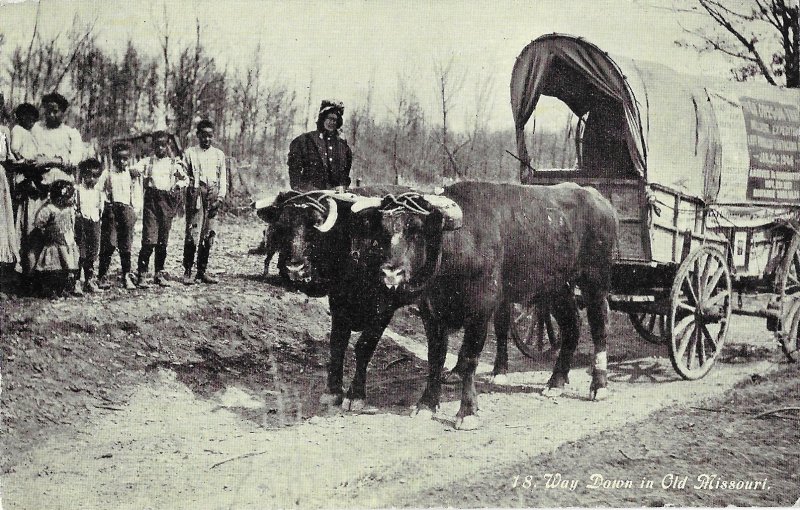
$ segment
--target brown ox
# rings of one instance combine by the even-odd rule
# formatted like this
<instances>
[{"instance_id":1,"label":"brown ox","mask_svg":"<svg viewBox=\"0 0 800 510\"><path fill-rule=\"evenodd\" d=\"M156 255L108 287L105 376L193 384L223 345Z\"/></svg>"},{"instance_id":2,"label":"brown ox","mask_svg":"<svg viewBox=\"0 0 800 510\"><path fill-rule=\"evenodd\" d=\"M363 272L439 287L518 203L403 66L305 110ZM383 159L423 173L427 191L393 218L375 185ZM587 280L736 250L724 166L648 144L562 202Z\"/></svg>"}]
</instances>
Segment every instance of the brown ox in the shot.
<instances>
[{"instance_id":1,"label":"brown ox","mask_svg":"<svg viewBox=\"0 0 800 510\"><path fill-rule=\"evenodd\" d=\"M428 340L429 372L425 389L414 414L432 414L439 406L441 375L447 349L448 329L464 327L462 397L456 420L456 428L477 426L474 375L493 314L498 344L506 345L510 319L510 303L548 302L562 332L562 346L544 394L559 394L566 382L579 337L579 317L573 289L578 284L585 300L595 353L590 398L601 399L607 396L606 356L607 296L609 292L613 253L617 240L617 219L613 207L597 190L568 183L552 186L531 186L470 182L449 186L441 196L420 196L415 199L387 196L383 200L363 199L355 204L351 211L365 217L372 228L353 235L367 237L382 258L380 280L403 304L418 300Z\"/></svg>"}]
</instances>

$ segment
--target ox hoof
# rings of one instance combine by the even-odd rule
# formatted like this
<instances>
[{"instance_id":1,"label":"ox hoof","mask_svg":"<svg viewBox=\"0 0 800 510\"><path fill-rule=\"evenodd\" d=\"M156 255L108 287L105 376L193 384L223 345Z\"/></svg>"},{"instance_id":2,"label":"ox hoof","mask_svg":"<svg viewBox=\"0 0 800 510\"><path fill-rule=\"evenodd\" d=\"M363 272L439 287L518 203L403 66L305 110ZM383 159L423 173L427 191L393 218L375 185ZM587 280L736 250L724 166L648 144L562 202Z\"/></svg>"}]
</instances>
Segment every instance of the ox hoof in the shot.
<instances>
[{"instance_id":1,"label":"ox hoof","mask_svg":"<svg viewBox=\"0 0 800 510\"><path fill-rule=\"evenodd\" d=\"M508 383L508 376L505 374L497 374L492 377L491 382L492 384L499 385L507 385Z\"/></svg>"},{"instance_id":2,"label":"ox hoof","mask_svg":"<svg viewBox=\"0 0 800 510\"><path fill-rule=\"evenodd\" d=\"M455 429L467 431L479 429L481 426L481 422L479 417L475 415L470 415L462 417L457 417L455 421Z\"/></svg>"},{"instance_id":3,"label":"ox hoof","mask_svg":"<svg viewBox=\"0 0 800 510\"><path fill-rule=\"evenodd\" d=\"M564 393L564 388L554 387L548 387L543 390L542 395L548 398L554 398L559 397Z\"/></svg>"},{"instance_id":4,"label":"ox hoof","mask_svg":"<svg viewBox=\"0 0 800 510\"><path fill-rule=\"evenodd\" d=\"M343 403L343 395L341 394L326 393L321 396L319 401L321 405L333 406L337 406Z\"/></svg>"},{"instance_id":5,"label":"ox hoof","mask_svg":"<svg viewBox=\"0 0 800 510\"><path fill-rule=\"evenodd\" d=\"M411 417L417 420L429 420L433 419L434 413L431 409L425 408L416 408L411 412Z\"/></svg>"},{"instance_id":6,"label":"ox hoof","mask_svg":"<svg viewBox=\"0 0 800 510\"><path fill-rule=\"evenodd\" d=\"M600 401L607 400L609 395L608 387L599 388L590 390L590 399L594 401Z\"/></svg>"},{"instance_id":7,"label":"ox hoof","mask_svg":"<svg viewBox=\"0 0 800 510\"><path fill-rule=\"evenodd\" d=\"M378 409L372 406L367 406L365 399L355 399L345 398L342 402L341 409L345 411L349 411L353 413L366 414L377 414Z\"/></svg>"}]
</instances>

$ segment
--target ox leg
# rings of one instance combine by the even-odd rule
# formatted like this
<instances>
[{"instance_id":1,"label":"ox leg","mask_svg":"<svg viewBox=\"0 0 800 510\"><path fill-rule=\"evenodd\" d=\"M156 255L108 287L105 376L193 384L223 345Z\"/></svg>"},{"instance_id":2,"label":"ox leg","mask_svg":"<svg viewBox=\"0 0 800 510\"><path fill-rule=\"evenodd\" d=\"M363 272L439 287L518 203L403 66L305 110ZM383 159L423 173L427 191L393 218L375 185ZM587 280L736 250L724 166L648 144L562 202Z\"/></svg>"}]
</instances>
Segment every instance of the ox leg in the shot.
<instances>
[{"instance_id":1,"label":"ox leg","mask_svg":"<svg viewBox=\"0 0 800 510\"><path fill-rule=\"evenodd\" d=\"M592 369L592 381L590 387L590 400L603 400L608 397L607 380L607 327L609 310L607 300L607 292L602 290L592 290L586 293L587 315L594 347L594 361Z\"/></svg>"},{"instance_id":2,"label":"ox leg","mask_svg":"<svg viewBox=\"0 0 800 510\"><path fill-rule=\"evenodd\" d=\"M490 314L481 314L465 324L464 343L467 347L467 355L462 384L462 395L460 407L456 416L455 429L472 430L478 428L479 424L476 415L478 410L477 399L477 393L475 387L475 375L479 360L487 336Z\"/></svg>"},{"instance_id":3,"label":"ox leg","mask_svg":"<svg viewBox=\"0 0 800 510\"><path fill-rule=\"evenodd\" d=\"M330 357L328 371L327 391L320 399L320 403L328 405L340 405L343 400L343 370L345 354L351 334L351 329L334 315L329 343Z\"/></svg>"},{"instance_id":4,"label":"ox leg","mask_svg":"<svg viewBox=\"0 0 800 510\"><path fill-rule=\"evenodd\" d=\"M443 321L434 319L428 312L423 311L423 321L428 341L428 376L426 386L422 396L418 402L412 416L431 417L438 410L441 388L441 376L447 353L448 337L446 326Z\"/></svg>"},{"instance_id":5,"label":"ox leg","mask_svg":"<svg viewBox=\"0 0 800 510\"><path fill-rule=\"evenodd\" d=\"M497 384L503 384L507 382L508 360L508 335L511 317L511 303L503 301L494 314L494 326L497 346L493 372L493 382Z\"/></svg>"},{"instance_id":6,"label":"ox leg","mask_svg":"<svg viewBox=\"0 0 800 510\"><path fill-rule=\"evenodd\" d=\"M366 384L367 368L385 328L388 324L387 320L377 325L369 327L362 332L355 346L356 362L356 369L355 374L342 405L342 409L357 412L374 412L374 409L367 409L365 401L366 399Z\"/></svg>"},{"instance_id":7,"label":"ox leg","mask_svg":"<svg viewBox=\"0 0 800 510\"><path fill-rule=\"evenodd\" d=\"M569 382L568 374L570 369L573 356L578 344L580 332L579 312L574 294L571 287L567 287L552 308L554 314L561 330L562 344L546 389L543 393L546 396L557 396L561 394L565 385Z\"/></svg>"},{"instance_id":8,"label":"ox leg","mask_svg":"<svg viewBox=\"0 0 800 510\"><path fill-rule=\"evenodd\" d=\"M455 365L451 371L443 370L442 379L443 384L452 385L456 384L462 381L464 371L466 364L466 346L462 343L460 348L456 365Z\"/></svg>"}]
</instances>

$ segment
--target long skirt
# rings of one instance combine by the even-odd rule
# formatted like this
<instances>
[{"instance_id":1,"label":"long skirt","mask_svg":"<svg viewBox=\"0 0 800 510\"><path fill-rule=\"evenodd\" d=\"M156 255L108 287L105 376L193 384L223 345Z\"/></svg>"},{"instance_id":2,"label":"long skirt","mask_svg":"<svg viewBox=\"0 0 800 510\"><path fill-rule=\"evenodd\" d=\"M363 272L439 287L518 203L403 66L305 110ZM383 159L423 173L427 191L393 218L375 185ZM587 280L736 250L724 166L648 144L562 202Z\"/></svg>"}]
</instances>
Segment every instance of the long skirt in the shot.
<instances>
[{"instance_id":1,"label":"long skirt","mask_svg":"<svg viewBox=\"0 0 800 510\"><path fill-rule=\"evenodd\" d=\"M19 240L16 229L14 219L12 200L6 173L0 164L0 263L7 264L15 264L20 261L19 248Z\"/></svg>"}]
</instances>

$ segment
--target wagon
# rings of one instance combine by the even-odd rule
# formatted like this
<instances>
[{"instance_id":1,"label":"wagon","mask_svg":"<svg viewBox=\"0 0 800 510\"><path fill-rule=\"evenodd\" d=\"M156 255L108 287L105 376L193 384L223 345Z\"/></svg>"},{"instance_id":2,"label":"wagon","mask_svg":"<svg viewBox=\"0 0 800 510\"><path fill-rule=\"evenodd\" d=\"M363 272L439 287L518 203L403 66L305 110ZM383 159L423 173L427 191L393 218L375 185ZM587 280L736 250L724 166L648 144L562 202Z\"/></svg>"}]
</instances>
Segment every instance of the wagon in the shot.
<instances>
[{"instance_id":1,"label":"wagon","mask_svg":"<svg viewBox=\"0 0 800 510\"><path fill-rule=\"evenodd\" d=\"M612 309L627 313L635 329L647 341L668 344L671 361L678 374L687 379L699 379L709 372L723 347L733 313L763 318L792 361L800 356L800 90L686 75L660 64L614 57L581 38L552 33L531 41L517 58L511 78L511 99L522 183L547 185L567 181L595 187L616 207L620 228L609 303ZM524 129L542 95L558 98L578 117L576 167L552 171L536 171L530 167ZM529 341L517 326L516 340Z\"/></svg>"}]
</instances>

